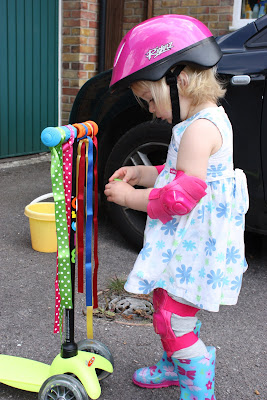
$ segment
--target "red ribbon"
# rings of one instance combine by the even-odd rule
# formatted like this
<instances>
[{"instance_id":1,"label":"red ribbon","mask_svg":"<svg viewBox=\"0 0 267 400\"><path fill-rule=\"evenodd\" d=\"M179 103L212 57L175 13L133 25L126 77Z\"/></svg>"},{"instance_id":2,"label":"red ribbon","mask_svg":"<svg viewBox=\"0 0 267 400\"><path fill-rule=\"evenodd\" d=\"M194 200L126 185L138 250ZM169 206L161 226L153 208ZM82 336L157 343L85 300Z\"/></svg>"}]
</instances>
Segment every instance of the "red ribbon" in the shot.
<instances>
[{"instance_id":1,"label":"red ribbon","mask_svg":"<svg viewBox=\"0 0 267 400\"><path fill-rule=\"evenodd\" d=\"M83 266L84 248L83 236L84 232L84 193L85 171L85 143L82 143L81 148L81 156L79 164L78 186L77 201L77 247L78 269L78 292L83 294L84 286L84 270Z\"/></svg>"}]
</instances>

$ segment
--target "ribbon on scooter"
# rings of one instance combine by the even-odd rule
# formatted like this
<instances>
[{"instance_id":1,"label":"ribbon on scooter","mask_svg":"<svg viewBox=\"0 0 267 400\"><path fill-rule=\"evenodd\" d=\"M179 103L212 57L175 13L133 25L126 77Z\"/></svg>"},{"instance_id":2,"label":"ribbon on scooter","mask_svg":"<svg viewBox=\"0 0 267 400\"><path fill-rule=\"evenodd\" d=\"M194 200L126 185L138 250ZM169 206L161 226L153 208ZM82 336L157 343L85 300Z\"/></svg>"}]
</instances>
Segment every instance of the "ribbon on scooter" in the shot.
<instances>
[{"instance_id":1,"label":"ribbon on scooter","mask_svg":"<svg viewBox=\"0 0 267 400\"><path fill-rule=\"evenodd\" d=\"M81 139L78 146L77 169L78 173L77 200L78 205L77 210L77 246L78 268L78 291L83 293L83 287L84 275L83 270L84 248L83 238L84 228L83 226L84 222L84 183L86 183L86 241L85 264L86 288L87 325L87 337L93 339L93 306L92 283L92 233L93 211L93 201L92 197L93 189L93 167L94 163L93 158L93 143L91 138L87 137L86 139ZM87 132L89 128L85 128ZM85 177L85 170L86 172L86 180Z\"/></svg>"},{"instance_id":2,"label":"ribbon on scooter","mask_svg":"<svg viewBox=\"0 0 267 400\"><path fill-rule=\"evenodd\" d=\"M76 252L77 254L78 276L78 292L83 294L84 288L84 273L83 269L84 247L83 239L84 229L84 194L85 172L85 149L86 145L85 140L79 141L77 152L77 187L76 191L77 195L77 224L76 228L77 242Z\"/></svg>"},{"instance_id":3,"label":"ribbon on scooter","mask_svg":"<svg viewBox=\"0 0 267 400\"><path fill-rule=\"evenodd\" d=\"M98 222L97 218L98 212L98 173L97 169L98 165L98 144L96 136L98 128L96 124L92 121L86 121L85 123L73 124L73 125L78 131L77 135L78 141L89 137L92 139L95 151L95 159L93 171L94 173L94 212L93 216L94 232L94 260L93 283L93 308L98 308L97 285L97 277L99 261L98 258ZM78 264L78 274L80 274L80 283L83 276L82 267L80 263L80 267ZM77 169L76 176L79 172L80 155L77 159ZM82 287L78 285L78 291L82 291ZM90 132L88 134L88 130L91 130L91 135ZM78 191L78 184L77 186L77 193ZM81 248L81 255L83 251ZM79 284L82 285L82 283Z\"/></svg>"},{"instance_id":4,"label":"ribbon on scooter","mask_svg":"<svg viewBox=\"0 0 267 400\"><path fill-rule=\"evenodd\" d=\"M60 298L59 321L59 327L61 333L62 331L62 325L64 309L72 309L72 288L71 279L70 256L69 241L66 211L64 187L63 180L63 163L62 144L65 138L65 133L63 129L61 131L61 141L57 146L50 148L51 154L51 174L52 188L55 205L55 217L57 237L58 257L58 268L59 286Z\"/></svg>"},{"instance_id":5,"label":"ribbon on scooter","mask_svg":"<svg viewBox=\"0 0 267 400\"><path fill-rule=\"evenodd\" d=\"M70 131L70 139L66 142L62 144L63 162L63 178L65 198L66 212L67 223L68 229L68 236L70 241L71 217L71 203L72 181L72 170L73 148L74 138L75 134L72 125L67 126ZM56 273L55 286L55 310L54 329L54 333L59 333L60 329L59 325L60 297L59 285L58 280L58 256L57 259ZM61 130L63 129L59 127L55 129Z\"/></svg>"},{"instance_id":6,"label":"ribbon on scooter","mask_svg":"<svg viewBox=\"0 0 267 400\"><path fill-rule=\"evenodd\" d=\"M93 215L94 235L94 260L93 281L93 308L98 308L97 284L98 268L99 264L98 255L98 218L97 220L98 212L98 144L96 135L98 130L97 125L92 121L87 121L81 124L85 129L86 135L92 139L95 151L95 159L93 171L94 181L94 211ZM91 135L87 133L89 128L91 131Z\"/></svg>"},{"instance_id":7,"label":"ribbon on scooter","mask_svg":"<svg viewBox=\"0 0 267 400\"><path fill-rule=\"evenodd\" d=\"M94 261L93 284L93 306L95 309L98 308L97 284L98 268L99 264L98 255L98 218L97 220L98 212L98 144L96 136L93 136L92 140L95 148L95 152L94 175L94 214L93 218L94 230Z\"/></svg>"},{"instance_id":8,"label":"ribbon on scooter","mask_svg":"<svg viewBox=\"0 0 267 400\"><path fill-rule=\"evenodd\" d=\"M91 138L88 138L88 144L86 147L86 163L87 167L86 172L86 257L85 261L86 277L86 296L87 318L87 338L93 339L93 301L92 278L92 234L93 212L93 152L93 143Z\"/></svg>"}]
</instances>

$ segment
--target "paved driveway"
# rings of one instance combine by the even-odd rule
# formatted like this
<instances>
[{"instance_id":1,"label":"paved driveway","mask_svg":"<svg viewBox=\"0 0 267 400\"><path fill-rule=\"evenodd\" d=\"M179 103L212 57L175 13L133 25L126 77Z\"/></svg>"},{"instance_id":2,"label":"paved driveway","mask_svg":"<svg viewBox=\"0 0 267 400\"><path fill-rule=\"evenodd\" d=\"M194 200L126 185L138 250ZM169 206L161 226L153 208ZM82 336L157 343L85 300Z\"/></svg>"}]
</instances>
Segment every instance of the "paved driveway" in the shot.
<instances>
[{"instance_id":1,"label":"paved driveway","mask_svg":"<svg viewBox=\"0 0 267 400\"><path fill-rule=\"evenodd\" d=\"M24 207L37 197L51 191L48 161L30 164L24 164L0 164L1 197L0 212L1 235L0 284L0 319L0 353L35 359L49 364L60 350L60 337L53 334L54 291L53 286L55 274L55 254L38 253L31 248L28 220L24 215ZM233 307L222 307L219 313L200 312L202 338L207 345L213 345L217 347L216 400L267 400L266 348L267 260L266 242L254 237L247 242L247 256L250 267L244 278L243 286L238 305ZM94 319L94 332L95 338L106 344L110 349L115 359L115 372L101 383L102 391L101 400L178 399L180 391L176 388L153 390L140 389L131 383L131 377L135 369L147 365L151 365L161 357L161 348L159 339L154 333L151 325L121 323L117 320ZM114 229L105 216L104 210L101 208L99 220L99 290L104 289L111 277L126 278L136 257L136 253ZM85 303L84 296L79 293L76 300L76 339L80 340L86 337ZM37 400L37 394L25 392L0 384L0 400Z\"/></svg>"}]
</instances>

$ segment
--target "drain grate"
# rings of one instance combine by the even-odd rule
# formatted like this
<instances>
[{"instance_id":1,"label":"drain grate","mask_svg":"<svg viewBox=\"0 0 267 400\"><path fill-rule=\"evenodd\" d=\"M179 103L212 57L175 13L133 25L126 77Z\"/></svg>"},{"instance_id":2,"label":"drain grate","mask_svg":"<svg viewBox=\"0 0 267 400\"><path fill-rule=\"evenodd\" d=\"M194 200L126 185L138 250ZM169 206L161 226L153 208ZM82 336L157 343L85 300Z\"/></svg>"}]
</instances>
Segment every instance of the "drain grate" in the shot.
<instances>
[{"instance_id":1,"label":"drain grate","mask_svg":"<svg viewBox=\"0 0 267 400\"><path fill-rule=\"evenodd\" d=\"M142 299L135 298L129 297L117 297L115 298L109 302L109 309L121 314L128 315L133 315L137 317L137 319L140 314L140 311L141 312L147 315L152 315L154 310L153 311L153 306L149 301Z\"/></svg>"}]
</instances>

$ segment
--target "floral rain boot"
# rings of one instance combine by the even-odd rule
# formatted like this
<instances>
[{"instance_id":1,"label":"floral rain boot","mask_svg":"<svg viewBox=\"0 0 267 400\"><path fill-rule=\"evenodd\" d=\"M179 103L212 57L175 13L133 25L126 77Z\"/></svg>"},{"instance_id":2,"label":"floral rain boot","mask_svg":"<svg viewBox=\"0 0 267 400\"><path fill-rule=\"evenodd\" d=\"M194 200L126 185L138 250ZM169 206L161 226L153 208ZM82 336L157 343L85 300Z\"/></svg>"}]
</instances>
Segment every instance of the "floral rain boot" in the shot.
<instances>
[{"instance_id":1,"label":"floral rain boot","mask_svg":"<svg viewBox=\"0 0 267 400\"><path fill-rule=\"evenodd\" d=\"M207 347L208 353L204 356L198 357L186 360L178 359L172 359L176 367L175 370L178 374L181 391L180 398L179 400L216 400L214 392L215 380L215 363L216 351L214 347Z\"/></svg>"},{"instance_id":2,"label":"floral rain boot","mask_svg":"<svg viewBox=\"0 0 267 400\"><path fill-rule=\"evenodd\" d=\"M178 376L175 365L172 358L167 356L166 350L163 355L160 361L156 365L149 367L141 368L136 371L135 372L132 379L134 384L141 387L154 389L155 388L159 388L173 386L179 386L179 381ZM194 330L195 334L199 337L200 329L201 325L201 321L197 320L196 326Z\"/></svg>"}]
</instances>

